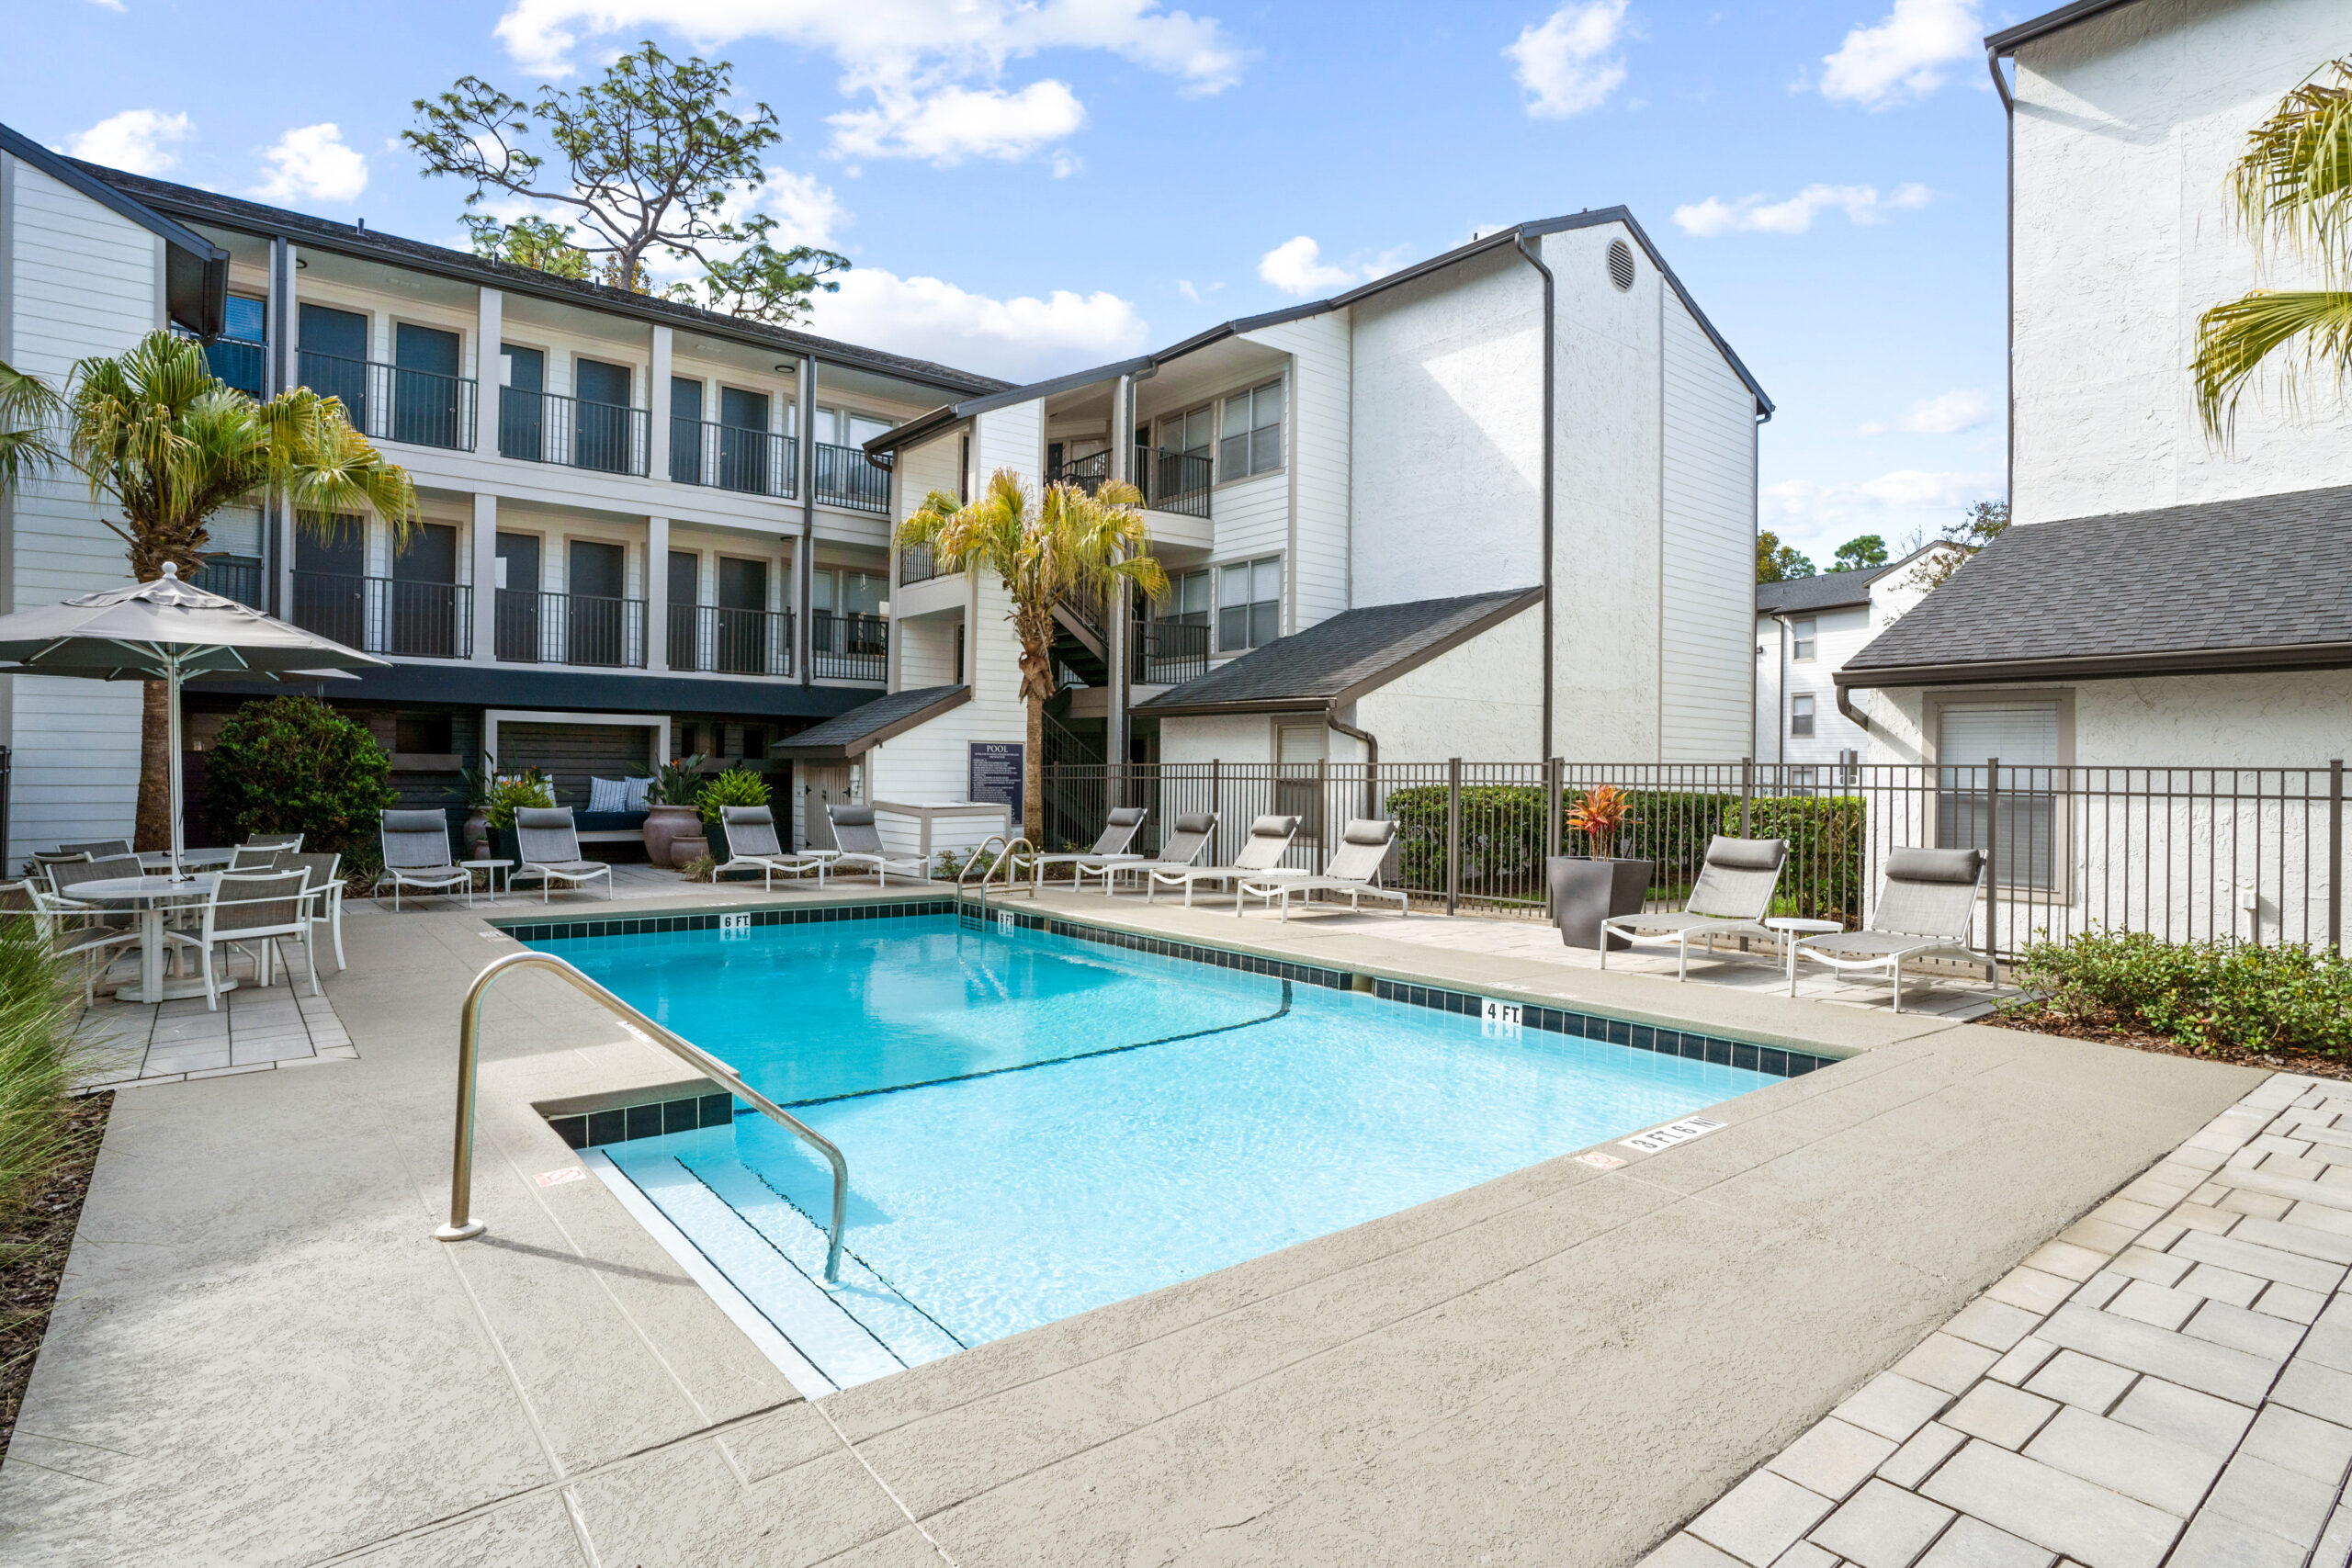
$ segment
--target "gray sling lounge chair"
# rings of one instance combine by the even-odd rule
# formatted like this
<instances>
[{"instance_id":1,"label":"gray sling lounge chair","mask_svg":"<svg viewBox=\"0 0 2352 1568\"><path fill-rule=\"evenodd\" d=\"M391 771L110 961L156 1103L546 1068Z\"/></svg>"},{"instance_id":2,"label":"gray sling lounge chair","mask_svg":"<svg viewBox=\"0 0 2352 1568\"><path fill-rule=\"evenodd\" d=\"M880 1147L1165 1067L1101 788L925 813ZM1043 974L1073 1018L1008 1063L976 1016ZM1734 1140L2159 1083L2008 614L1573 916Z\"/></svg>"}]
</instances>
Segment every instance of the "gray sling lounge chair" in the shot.
<instances>
[{"instance_id":1,"label":"gray sling lounge chair","mask_svg":"<svg viewBox=\"0 0 2352 1568\"><path fill-rule=\"evenodd\" d=\"M1173 872L1193 866L1212 839L1218 820L1216 813L1182 814L1173 818L1171 831L1157 855L1148 859L1138 856L1095 862L1082 859L1076 867L1077 890L1082 892L1084 879L1091 874L1101 876L1106 898L1114 893L1118 876Z\"/></svg>"},{"instance_id":2,"label":"gray sling lounge chair","mask_svg":"<svg viewBox=\"0 0 2352 1568\"><path fill-rule=\"evenodd\" d=\"M1363 895L1396 900L1401 917L1409 913L1409 897L1403 890L1381 887L1374 883L1400 829L1396 820L1351 819L1346 824L1341 842L1322 873L1278 868L1241 878L1237 892L1235 913L1238 919L1250 896L1279 906L1281 919L1286 920L1291 896L1298 893L1306 903L1317 892L1347 892L1351 910L1360 910Z\"/></svg>"},{"instance_id":3,"label":"gray sling lounge chair","mask_svg":"<svg viewBox=\"0 0 2352 1568\"><path fill-rule=\"evenodd\" d=\"M757 870L763 874L764 889L772 891L774 875L781 874L797 878L814 869L820 889L825 884L825 873L831 855L786 852L781 846L770 806L720 807L730 859L716 869L715 879L734 869Z\"/></svg>"},{"instance_id":4,"label":"gray sling lounge chair","mask_svg":"<svg viewBox=\"0 0 2352 1568\"><path fill-rule=\"evenodd\" d=\"M1811 958L1843 973L1886 969L1892 981L1894 1011L1901 1012L1901 975L1904 960L1936 953L1954 954L1989 964L1989 959L1967 946L1985 867L1982 851L1905 849L1890 852L1881 892L1868 926L1860 931L1822 934L1797 942L1792 956L1791 996L1795 994L1794 958Z\"/></svg>"},{"instance_id":5,"label":"gray sling lounge chair","mask_svg":"<svg viewBox=\"0 0 2352 1568\"><path fill-rule=\"evenodd\" d=\"M1761 922L1768 914L1790 846L1785 840L1747 840L1717 835L1710 840L1700 874L1681 912L1639 913L1602 919L1600 965L1605 969L1611 935L1634 942L1672 943L1678 947L1678 980L1685 979L1691 942L1720 935L1775 937Z\"/></svg>"},{"instance_id":6,"label":"gray sling lounge chair","mask_svg":"<svg viewBox=\"0 0 2352 1568\"><path fill-rule=\"evenodd\" d=\"M1148 813L1146 807L1114 807L1108 813L1105 828L1091 850L1083 852L1060 852L1033 856L1033 895L1042 888L1046 865L1069 864L1074 868L1073 874L1108 862L1139 863L1145 858L1127 850Z\"/></svg>"},{"instance_id":7,"label":"gray sling lounge chair","mask_svg":"<svg viewBox=\"0 0 2352 1568\"><path fill-rule=\"evenodd\" d=\"M830 805L826 807L838 852L831 858L836 872L845 864L871 865L876 874L878 886L887 886L887 874L892 870L919 881L929 881L928 861L920 856L891 856L880 839L872 806Z\"/></svg>"},{"instance_id":8,"label":"gray sling lounge chair","mask_svg":"<svg viewBox=\"0 0 2352 1568\"><path fill-rule=\"evenodd\" d=\"M1186 907L1191 907L1194 886L1202 883L1230 884L1248 874L1273 870L1295 837L1303 818L1295 816L1263 815L1253 819L1247 842L1230 865L1193 866L1148 871L1147 884L1147 903L1159 886L1183 886ZM1239 893L1236 892L1236 907L1239 908Z\"/></svg>"},{"instance_id":9,"label":"gray sling lounge chair","mask_svg":"<svg viewBox=\"0 0 2352 1568\"><path fill-rule=\"evenodd\" d=\"M548 902L552 885L560 880L571 890L601 876L606 883L608 899L614 897L611 864L583 858L572 812L570 807L518 807L514 813L518 845L518 863L508 883L526 875L536 875L541 883L543 903Z\"/></svg>"},{"instance_id":10,"label":"gray sling lounge chair","mask_svg":"<svg viewBox=\"0 0 2352 1568\"><path fill-rule=\"evenodd\" d=\"M451 856L448 824L446 814L439 810L386 810L380 814L379 828L384 870L374 888L378 894L388 882L394 889L397 912L403 888L433 894L466 893L470 903L471 874L455 864Z\"/></svg>"}]
</instances>

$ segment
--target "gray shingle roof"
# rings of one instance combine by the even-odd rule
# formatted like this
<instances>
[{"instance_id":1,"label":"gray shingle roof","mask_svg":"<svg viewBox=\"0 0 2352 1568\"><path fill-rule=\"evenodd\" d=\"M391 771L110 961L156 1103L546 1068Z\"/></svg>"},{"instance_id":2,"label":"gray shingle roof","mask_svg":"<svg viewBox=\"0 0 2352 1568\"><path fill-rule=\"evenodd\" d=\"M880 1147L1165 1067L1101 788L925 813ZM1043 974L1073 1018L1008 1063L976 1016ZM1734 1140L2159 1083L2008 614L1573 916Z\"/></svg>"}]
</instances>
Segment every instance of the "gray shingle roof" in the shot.
<instances>
[{"instance_id":1,"label":"gray shingle roof","mask_svg":"<svg viewBox=\"0 0 2352 1568\"><path fill-rule=\"evenodd\" d=\"M1756 589L1756 606L1759 613L1797 613L1868 604L1871 586L1888 568L1867 570L1831 571L1807 578L1790 579L1773 582L1759 582Z\"/></svg>"},{"instance_id":2,"label":"gray shingle roof","mask_svg":"<svg viewBox=\"0 0 2352 1568\"><path fill-rule=\"evenodd\" d=\"M882 696L776 742L769 750L772 757L813 761L856 757L887 739L969 700L970 689L961 684L903 691Z\"/></svg>"},{"instance_id":3,"label":"gray shingle roof","mask_svg":"<svg viewBox=\"0 0 2352 1568\"><path fill-rule=\"evenodd\" d=\"M1353 609L1242 656L1137 705L1138 713L1176 714L1190 712L1297 709L1345 700L1385 682L1541 601L1540 587Z\"/></svg>"},{"instance_id":4,"label":"gray shingle roof","mask_svg":"<svg viewBox=\"0 0 2352 1568\"><path fill-rule=\"evenodd\" d=\"M1846 664L1840 685L1913 684L1939 677L2030 678L2036 673L2096 675L2352 664L2352 485L2012 527Z\"/></svg>"}]
</instances>

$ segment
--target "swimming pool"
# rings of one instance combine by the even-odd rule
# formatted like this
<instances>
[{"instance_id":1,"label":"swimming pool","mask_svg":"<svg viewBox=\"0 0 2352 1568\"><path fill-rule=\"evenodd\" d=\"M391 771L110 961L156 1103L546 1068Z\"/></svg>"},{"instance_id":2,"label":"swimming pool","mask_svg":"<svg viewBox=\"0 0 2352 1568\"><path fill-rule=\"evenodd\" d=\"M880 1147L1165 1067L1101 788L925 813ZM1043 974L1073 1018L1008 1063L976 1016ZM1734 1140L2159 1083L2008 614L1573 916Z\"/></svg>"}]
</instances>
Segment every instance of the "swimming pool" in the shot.
<instances>
[{"instance_id":1,"label":"swimming pool","mask_svg":"<svg viewBox=\"0 0 2352 1568\"><path fill-rule=\"evenodd\" d=\"M851 1168L846 1258L839 1285L822 1283L828 1168L790 1135L750 1111L692 1129L597 1145L635 1190L830 1380L851 1382L1178 1281L1428 1201L1550 1157L1648 1127L1775 1080L1775 1072L1535 1030L1331 987L1035 931L970 930L948 913L537 941L677 1032L712 1051L842 1149Z\"/></svg>"}]
</instances>

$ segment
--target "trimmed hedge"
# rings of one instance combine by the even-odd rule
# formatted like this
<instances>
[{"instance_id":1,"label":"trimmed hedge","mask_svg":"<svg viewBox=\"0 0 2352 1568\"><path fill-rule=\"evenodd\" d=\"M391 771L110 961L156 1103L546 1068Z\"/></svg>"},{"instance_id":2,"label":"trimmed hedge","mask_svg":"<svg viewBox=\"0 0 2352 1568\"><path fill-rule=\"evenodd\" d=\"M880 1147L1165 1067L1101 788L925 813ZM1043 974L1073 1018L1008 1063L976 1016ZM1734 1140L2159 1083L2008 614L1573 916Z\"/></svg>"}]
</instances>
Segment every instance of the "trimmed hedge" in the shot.
<instances>
[{"instance_id":1,"label":"trimmed hedge","mask_svg":"<svg viewBox=\"0 0 2352 1568\"><path fill-rule=\"evenodd\" d=\"M398 803L390 783L390 759L366 728L311 696L291 695L245 704L224 723L207 768L208 805L213 826L226 841L236 842L256 833L301 833L306 850L318 852L346 852L377 840L379 812Z\"/></svg>"},{"instance_id":2,"label":"trimmed hedge","mask_svg":"<svg viewBox=\"0 0 2352 1568\"><path fill-rule=\"evenodd\" d=\"M2227 1046L2259 1052L2288 1050L2338 1056L2352 1055L2352 959L2301 946L2266 947L2233 939L2171 944L2145 932L2092 931L2064 942L2037 941L2025 946L2012 973L2029 998L2009 1010L2023 1018L2161 1036L2201 1050Z\"/></svg>"}]
</instances>

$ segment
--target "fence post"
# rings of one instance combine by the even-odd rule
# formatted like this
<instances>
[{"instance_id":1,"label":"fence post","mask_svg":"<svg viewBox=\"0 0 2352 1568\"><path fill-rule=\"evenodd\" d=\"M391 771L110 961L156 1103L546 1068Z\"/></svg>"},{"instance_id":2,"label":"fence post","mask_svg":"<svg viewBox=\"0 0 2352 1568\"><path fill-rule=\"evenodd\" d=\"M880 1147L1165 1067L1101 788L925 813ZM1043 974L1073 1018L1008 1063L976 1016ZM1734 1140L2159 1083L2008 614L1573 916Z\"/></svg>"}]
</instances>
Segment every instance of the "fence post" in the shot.
<instances>
[{"instance_id":1,"label":"fence post","mask_svg":"<svg viewBox=\"0 0 2352 1568\"><path fill-rule=\"evenodd\" d=\"M1986 791L1987 815L1984 871L1987 966L1986 977L1989 982L1995 978L1995 958L2000 950L1997 930L1999 902L1998 863L1998 817L2000 806L1997 756L1988 759L1986 769Z\"/></svg>"},{"instance_id":2,"label":"fence post","mask_svg":"<svg viewBox=\"0 0 2352 1568\"><path fill-rule=\"evenodd\" d=\"M1751 805L1755 784L1755 764L1752 757L1744 757L1742 761L1742 774L1739 836L1744 839L1751 837Z\"/></svg>"},{"instance_id":3,"label":"fence post","mask_svg":"<svg viewBox=\"0 0 2352 1568\"><path fill-rule=\"evenodd\" d=\"M2345 760L2340 757L2328 765L2328 946L2341 958L2345 948Z\"/></svg>"},{"instance_id":4,"label":"fence post","mask_svg":"<svg viewBox=\"0 0 2352 1568\"><path fill-rule=\"evenodd\" d=\"M1213 759L1211 765L1209 807L1213 821L1209 854L1213 861L1217 857L1224 835L1221 815L1221 759Z\"/></svg>"},{"instance_id":5,"label":"fence post","mask_svg":"<svg viewBox=\"0 0 2352 1568\"><path fill-rule=\"evenodd\" d=\"M1328 856L1329 850L1329 836L1326 826L1329 818L1329 754L1317 760L1316 819L1314 825L1317 837L1317 853Z\"/></svg>"},{"instance_id":6,"label":"fence post","mask_svg":"<svg viewBox=\"0 0 2352 1568\"><path fill-rule=\"evenodd\" d=\"M1564 760L1555 756L1546 760L1544 793L1545 815L1544 852L1547 863L1542 873L1546 918L1556 919L1557 915L1548 872L1548 860L1561 855L1561 831L1564 808Z\"/></svg>"},{"instance_id":7,"label":"fence post","mask_svg":"<svg viewBox=\"0 0 2352 1568\"><path fill-rule=\"evenodd\" d=\"M1446 914L1451 917L1457 912L1460 894L1460 823L1462 758L1455 757L1449 760L1447 807Z\"/></svg>"}]
</instances>

